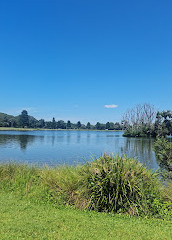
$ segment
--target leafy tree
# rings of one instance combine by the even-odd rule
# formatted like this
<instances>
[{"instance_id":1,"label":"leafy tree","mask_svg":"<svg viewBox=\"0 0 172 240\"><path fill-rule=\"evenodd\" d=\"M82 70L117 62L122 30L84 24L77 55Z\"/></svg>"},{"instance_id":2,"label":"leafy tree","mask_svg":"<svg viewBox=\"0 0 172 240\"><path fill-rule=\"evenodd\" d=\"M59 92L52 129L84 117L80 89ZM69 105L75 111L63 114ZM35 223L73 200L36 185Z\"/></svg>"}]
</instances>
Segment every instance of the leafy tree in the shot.
<instances>
[{"instance_id":1,"label":"leafy tree","mask_svg":"<svg viewBox=\"0 0 172 240\"><path fill-rule=\"evenodd\" d=\"M157 112L155 124L154 131L154 136L160 137L162 136L166 136L172 134L172 113L169 109L168 111L158 112Z\"/></svg>"},{"instance_id":2,"label":"leafy tree","mask_svg":"<svg viewBox=\"0 0 172 240\"><path fill-rule=\"evenodd\" d=\"M77 128L80 129L81 127L81 122L79 120L77 123Z\"/></svg>"},{"instance_id":3,"label":"leafy tree","mask_svg":"<svg viewBox=\"0 0 172 240\"><path fill-rule=\"evenodd\" d=\"M108 121L106 124L106 129L108 129L109 131L110 127L110 123Z\"/></svg>"},{"instance_id":4,"label":"leafy tree","mask_svg":"<svg viewBox=\"0 0 172 240\"><path fill-rule=\"evenodd\" d=\"M69 119L67 122L67 129L71 129L71 123Z\"/></svg>"},{"instance_id":5,"label":"leafy tree","mask_svg":"<svg viewBox=\"0 0 172 240\"><path fill-rule=\"evenodd\" d=\"M122 130L122 127L119 122L116 122L114 125L114 129L117 130Z\"/></svg>"},{"instance_id":6,"label":"leafy tree","mask_svg":"<svg viewBox=\"0 0 172 240\"><path fill-rule=\"evenodd\" d=\"M52 123L52 129L55 129L56 127L56 122L54 117L53 116Z\"/></svg>"},{"instance_id":7,"label":"leafy tree","mask_svg":"<svg viewBox=\"0 0 172 240\"><path fill-rule=\"evenodd\" d=\"M97 130L100 130L101 129L101 125L98 121L95 126Z\"/></svg>"},{"instance_id":8,"label":"leafy tree","mask_svg":"<svg viewBox=\"0 0 172 240\"><path fill-rule=\"evenodd\" d=\"M44 119L40 119L38 123L38 127L40 128L44 128L45 127L45 123Z\"/></svg>"},{"instance_id":9,"label":"leafy tree","mask_svg":"<svg viewBox=\"0 0 172 240\"><path fill-rule=\"evenodd\" d=\"M91 125L89 121L86 126L87 129L91 129Z\"/></svg>"},{"instance_id":10,"label":"leafy tree","mask_svg":"<svg viewBox=\"0 0 172 240\"><path fill-rule=\"evenodd\" d=\"M25 110L24 109L21 113L21 115L19 115L19 122L20 126L24 128L25 127L29 127L29 119L28 112Z\"/></svg>"},{"instance_id":11,"label":"leafy tree","mask_svg":"<svg viewBox=\"0 0 172 240\"><path fill-rule=\"evenodd\" d=\"M66 129L66 123L62 120L60 120L58 121L56 126L58 127L56 128L62 129Z\"/></svg>"}]
</instances>

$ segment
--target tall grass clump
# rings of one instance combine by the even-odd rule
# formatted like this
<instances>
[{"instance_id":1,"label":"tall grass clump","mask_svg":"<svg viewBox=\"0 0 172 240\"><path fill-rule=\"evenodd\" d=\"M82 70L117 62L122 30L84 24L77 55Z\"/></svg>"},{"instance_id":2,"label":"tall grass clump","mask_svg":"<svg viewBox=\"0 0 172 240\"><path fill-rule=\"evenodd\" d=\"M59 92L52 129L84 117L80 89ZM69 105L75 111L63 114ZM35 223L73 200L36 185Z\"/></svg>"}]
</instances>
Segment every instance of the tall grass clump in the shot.
<instances>
[{"instance_id":1,"label":"tall grass clump","mask_svg":"<svg viewBox=\"0 0 172 240\"><path fill-rule=\"evenodd\" d=\"M39 187L41 183L40 180L40 172L41 170L35 167L31 167L24 164L6 163L8 164L1 164L0 167L0 189L3 190L8 191L12 191L21 195L27 195L30 193L32 194L35 188L37 192L38 185Z\"/></svg>"},{"instance_id":2,"label":"tall grass clump","mask_svg":"<svg viewBox=\"0 0 172 240\"><path fill-rule=\"evenodd\" d=\"M157 178L156 174L147 169L140 163L136 160L125 157L113 156L109 156L105 155L97 159L93 162L89 164L85 167L85 171L87 175L87 188L87 196L89 196L89 201L88 208L98 211L111 212L127 212L133 215L150 214L154 214L157 210L155 204L155 200L158 199L159 203L162 203L161 192L161 187L160 183Z\"/></svg>"},{"instance_id":3,"label":"tall grass clump","mask_svg":"<svg viewBox=\"0 0 172 240\"><path fill-rule=\"evenodd\" d=\"M79 206L81 204L80 201L80 195L79 193L82 188L83 182L83 177L81 173L82 172L81 170L82 166L67 166L63 165L65 166L60 166L56 168L50 168L48 167L44 168L40 175L42 184L47 190L47 196L50 201L54 203L66 204L71 205Z\"/></svg>"}]
</instances>

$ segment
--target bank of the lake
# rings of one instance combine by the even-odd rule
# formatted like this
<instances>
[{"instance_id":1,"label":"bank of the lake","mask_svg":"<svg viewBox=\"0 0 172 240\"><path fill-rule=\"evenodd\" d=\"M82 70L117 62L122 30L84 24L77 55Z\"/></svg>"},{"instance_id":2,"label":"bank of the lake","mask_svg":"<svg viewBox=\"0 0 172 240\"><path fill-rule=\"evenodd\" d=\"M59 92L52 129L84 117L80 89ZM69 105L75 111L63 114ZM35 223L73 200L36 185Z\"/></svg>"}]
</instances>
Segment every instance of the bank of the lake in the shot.
<instances>
[{"instance_id":1,"label":"bank of the lake","mask_svg":"<svg viewBox=\"0 0 172 240\"><path fill-rule=\"evenodd\" d=\"M111 130L105 129L105 130L89 129L54 129L38 128L21 128L5 127L0 127L0 131L98 131L113 132L123 132L123 130Z\"/></svg>"},{"instance_id":2,"label":"bank of the lake","mask_svg":"<svg viewBox=\"0 0 172 240\"><path fill-rule=\"evenodd\" d=\"M172 222L170 216L171 207L170 198L170 192L166 187L161 188L155 174L148 170L139 163L132 159L108 156L104 156L96 161L84 166L62 166L55 168L41 168L18 164L1 164L0 167L0 239L4 240L11 239L75 239L82 240L113 239L118 240L149 239L158 240L171 239ZM97 201L100 189L102 189L103 201ZM107 190L108 178L112 187ZM105 205L107 201L107 196L110 196L107 206ZM113 201L114 206L112 209L112 200L115 197ZM96 204L99 208L95 208Z\"/></svg>"}]
</instances>

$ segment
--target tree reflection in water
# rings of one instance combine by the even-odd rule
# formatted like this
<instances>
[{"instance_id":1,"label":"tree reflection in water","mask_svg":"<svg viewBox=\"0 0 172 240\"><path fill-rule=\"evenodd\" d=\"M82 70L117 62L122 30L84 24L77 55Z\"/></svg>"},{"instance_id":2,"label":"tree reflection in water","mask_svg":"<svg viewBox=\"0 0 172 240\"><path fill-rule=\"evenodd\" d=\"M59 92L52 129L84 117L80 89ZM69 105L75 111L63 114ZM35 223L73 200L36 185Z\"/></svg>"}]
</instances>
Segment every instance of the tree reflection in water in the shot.
<instances>
[{"instance_id":1,"label":"tree reflection in water","mask_svg":"<svg viewBox=\"0 0 172 240\"><path fill-rule=\"evenodd\" d=\"M126 140L123 147L121 147L121 153L133 157L137 158L143 164L151 168L154 161L155 163L155 154L152 149L153 149L154 139L150 138L126 138Z\"/></svg>"},{"instance_id":2,"label":"tree reflection in water","mask_svg":"<svg viewBox=\"0 0 172 240\"><path fill-rule=\"evenodd\" d=\"M16 143L20 145L20 149L22 150L26 150L28 146L32 144L33 142L34 144L35 138L44 138L44 136L27 135L12 135L4 134L0 134L0 145L10 145L12 146L16 144Z\"/></svg>"}]
</instances>

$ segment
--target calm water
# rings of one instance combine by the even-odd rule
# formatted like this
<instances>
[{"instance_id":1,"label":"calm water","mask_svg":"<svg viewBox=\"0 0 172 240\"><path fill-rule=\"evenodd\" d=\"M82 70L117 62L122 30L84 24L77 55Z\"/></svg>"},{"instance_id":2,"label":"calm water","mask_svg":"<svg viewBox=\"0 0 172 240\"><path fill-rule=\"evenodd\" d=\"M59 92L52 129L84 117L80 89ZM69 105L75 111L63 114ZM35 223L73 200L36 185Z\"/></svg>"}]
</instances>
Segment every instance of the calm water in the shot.
<instances>
[{"instance_id":1,"label":"calm water","mask_svg":"<svg viewBox=\"0 0 172 240\"><path fill-rule=\"evenodd\" d=\"M158 168L158 166L154 152L152 151L153 141L152 139L140 138L126 138L122 137L123 132L87 131L28 131L24 132L16 131L0 131L0 161L4 162L8 161L23 162L30 164L35 164L42 165L46 164L50 165L67 164L73 164L84 163L86 160L91 161L93 157L98 157L104 153L125 154L131 157L135 157L149 168L156 169Z\"/></svg>"}]
</instances>

